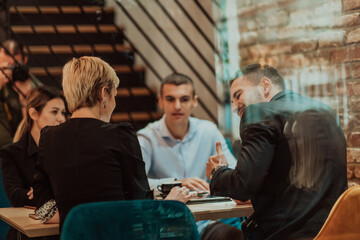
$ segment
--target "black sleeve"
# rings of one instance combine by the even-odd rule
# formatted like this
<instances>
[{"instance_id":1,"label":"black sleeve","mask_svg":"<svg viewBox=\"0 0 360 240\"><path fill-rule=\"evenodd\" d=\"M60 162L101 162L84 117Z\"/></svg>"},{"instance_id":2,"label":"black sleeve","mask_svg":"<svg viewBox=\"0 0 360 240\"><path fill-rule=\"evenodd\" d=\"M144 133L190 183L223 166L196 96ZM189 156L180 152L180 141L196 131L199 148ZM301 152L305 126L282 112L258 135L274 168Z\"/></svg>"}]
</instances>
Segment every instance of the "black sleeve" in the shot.
<instances>
[{"instance_id":1,"label":"black sleeve","mask_svg":"<svg viewBox=\"0 0 360 240\"><path fill-rule=\"evenodd\" d=\"M243 118L241 127L242 147L235 169L230 169L226 167L219 168L214 174L210 184L211 193L215 195L228 196L240 200L245 201L251 198L257 193L267 175L274 156L277 138L278 138L278 129L276 121L264 117L258 109L257 109L258 118L251 121L246 121L246 118Z\"/></svg>"},{"instance_id":2,"label":"black sleeve","mask_svg":"<svg viewBox=\"0 0 360 240\"><path fill-rule=\"evenodd\" d=\"M46 133L48 129L49 128L45 128L43 129L42 129L40 138L39 142L39 146L38 157L35 167L34 176L34 185L34 197L36 197L37 202L37 206L35 207L39 208L45 204L47 202L52 199L54 199L54 196L50 181L46 173L43 168L44 155L44 151L46 139Z\"/></svg>"},{"instance_id":3,"label":"black sleeve","mask_svg":"<svg viewBox=\"0 0 360 240\"><path fill-rule=\"evenodd\" d=\"M136 133L131 125L128 124L122 127L122 133L120 139L120 143L122 146L122 153L121 160L123 168L123 178L125 197L127 200L140 199L153 199L153 193L150 189L145 171L145 164L143 160L139 143L137 137Z\"/></svg>"},{"instance_id":4,"label":"black sleeve","mask_svg":"<svg viewBox=\"0 0 360 240\"><path fill-rule=\"evenodd\" d=\"M20 171L14 158L15 156L14 152L16 149L12 144L1 149L0 154L1 163L2 179L5 191L8 198L12 206L17 207L22 207L25 205L35 206L35 202L34 199L30 200L28 198L27 193L31 189L25 187L26 185L23 180L23 177Z\"/></svg>"}]
</instances>

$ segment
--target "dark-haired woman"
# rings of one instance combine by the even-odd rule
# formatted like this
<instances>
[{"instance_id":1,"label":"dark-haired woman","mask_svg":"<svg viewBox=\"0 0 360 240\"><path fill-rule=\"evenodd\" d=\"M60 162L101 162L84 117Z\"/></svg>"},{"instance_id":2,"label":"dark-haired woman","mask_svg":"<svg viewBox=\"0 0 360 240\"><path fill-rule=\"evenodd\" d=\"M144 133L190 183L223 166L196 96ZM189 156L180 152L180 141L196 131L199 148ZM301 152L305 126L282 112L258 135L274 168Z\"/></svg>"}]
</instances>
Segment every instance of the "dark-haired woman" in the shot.
<instances>
[{"instance_id":1,"label":"dark-haired woman","mask_svg":"<svg viewBox=\"0 0 360 240\"><path fill-rule=\"evenodd\" d=\"M20 130L19 141L5 146L0 150L1 168L4 188L11 205L15 207L22 207L25 205L36 206L36 200L33 196L33 187L32 183L33 179L35 165L37 157L40 134L41 129L46 126L55 126L65 121L65 102L64 98L58 90L50 87L42 86L32 90L27 100L26 107L26 116ZM16 233L11 229L8 234L8 239L16 239Z\"/></svg>"}]
</instances>

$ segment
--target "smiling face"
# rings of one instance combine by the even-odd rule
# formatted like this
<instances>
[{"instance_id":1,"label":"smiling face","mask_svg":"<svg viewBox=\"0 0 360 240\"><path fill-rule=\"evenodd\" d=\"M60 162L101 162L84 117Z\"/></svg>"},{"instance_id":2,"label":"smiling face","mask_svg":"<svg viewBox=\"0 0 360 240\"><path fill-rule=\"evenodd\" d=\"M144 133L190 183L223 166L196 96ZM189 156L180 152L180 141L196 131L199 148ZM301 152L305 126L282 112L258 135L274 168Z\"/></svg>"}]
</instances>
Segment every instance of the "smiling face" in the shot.
<instances>
[{"instance_id":1,"label":"smiling face","mask_svg":"<svg viewBox=\"0 0 360 240\"><path fill-rule=\"evenodd\" d=\"M261 81L258 85L256 85L245 77L246 76L241 76L233 81L233 82L230 89L231 93L232 110L237 113L240 118L241 118L244 112L246 107L252 104L254 104L267 101L264 90L267 91L269 90L265 88L261 85Z\"/></svg>"},{"instance_id":2,"label":"smiling face","mask_svg":"<svg viewBox=\"0 0 360 240\"><path fill-rule=\"evenodd\" d=\"M159 105L164 111L166 117L165 120L167 125L182 124L187 125L188 123L191 112L194 107L197 106L197 95L193 96L193 87L189 84L183 84L179 85L171 84L165 84L162 90L162 94L159 98Z\"/></svg>"}]
</instances>

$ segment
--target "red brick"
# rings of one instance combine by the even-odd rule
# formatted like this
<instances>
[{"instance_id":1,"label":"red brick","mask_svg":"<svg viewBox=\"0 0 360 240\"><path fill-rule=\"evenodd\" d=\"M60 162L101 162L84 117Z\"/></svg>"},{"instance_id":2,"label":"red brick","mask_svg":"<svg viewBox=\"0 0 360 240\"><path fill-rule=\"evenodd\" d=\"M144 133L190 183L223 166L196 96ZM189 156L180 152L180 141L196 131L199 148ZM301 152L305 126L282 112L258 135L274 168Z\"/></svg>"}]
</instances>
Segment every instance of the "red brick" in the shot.
<instances>
[{"instance_id":1,"label":"red brick","mask_svg":"<svg viewBox=\"0 0 360 240\"><path fill-rule=\"evenodd\" d=\"M354 99L356 100L352 100L350 104L351 104L350 107L351 111L354 112L360 112L360 99Z\"/></svg>"},{"instance_id":2,"label":"red brick","mask_svg":"<svg viewBox=\"0 0 360 240\"><path fill-rule=\"evenodd\" d=\"M338 64L336 67L336 71L337 71L336 73L338 77L338 78L342 79L346 79L350 78L350 70L351 68L349 64Z\"/></svg>"},{"instance_id":3,"label":"red brick","mask_svg":"<svg viewBox=\"0 0 360 240\"><path fill-rule=\"evenodd\" d=\"M269 3L262 3L255 5L241 8L238 12L238 17L240 18L256 16L257 12L263 13L266 10L273 9L277 7L277 5L275 2L271 2Z\"/></svg>"},{"instance_id":4,"label":"red brick","mask_svg":"<svg viewBox=\"0 0 360 240\"><path fill-rule=\"evenodd\" d=\"M354 170L354 166L347 166L347 178L350 179L356 178L355 177Z\"/></svg>"},{"instance_id":5,"label":"red brick","mask_svg":"<svg viewBox=\"0 0 360 240\"><path fill-rule=\"evenodd\" d=\"M356 178L360 178L360 165L356 164L358 165L355 165L354 170L354 174Z\"/></svg>"},{"instance_id":6,"label":"red brick","mask_svg":"<svg viewBox=\"0 0 360 240\"><path fill-rule=\"evenodd\" d=\"M269 45L263 45L257 44L259 45L255 45L248 48L249 52L250 58L256 59L263 58L270 52L271 48L271 46Z\"/></svg>"},{"instance_id":7,"label":"red brick","mask_svg":"<svg viewBox=\"0 0 360 240\"><path fill-rule=\"evenodd\" d=\"M320 48L334 46L342 46L344 43L344 39L345 31L343 30L331 30L323 32L322 32L318 34L318 38L319 46Z\"/></svg>"},{"instance_id":8,"label":"red brick","mask_svg":"<svg viewBox=\"0 0 360 240\"><path fill-rule=\"evenodd\" d=\"M293 44L292 48L292 52L306 52L311 51L315 49L316 49L317 45L317 41L313 39L305 39L298 41Z\"/></svg>"},{"instance_id":9,"label":"red brick","mask_svg":"<svg viewBox=\"0 0 360 240\"><path fill-rule=\"evenodd\" d=\"M285 25L287 22L288 24L289 18L288 13L285 11L277 11L276 13L272 14L270 14L264 22L265 24L265 26L272 27L277 27Z\"/></svg>"},{"instance_id":10,"label":"red brick","mask_svg":"<svg viewBox=\"0 0 360 240\"><path fill-rule=\"evenodd\" d=\"M333 55L333 59L332 59L334 63L348 62L358 60L360 60L360 45L355 45L357 46L348 46L345 48L338 49L334 50Z\"/></svg>"},{"instance_id":11,"label":"red brick","mask_svg":"<svg viewBox=\"0 0 360 240\"><path fill-rule=\"evenodd\" d=\"M241 60L250 58L250 54L248 48L242 47L243 48L238 48L240 49L239 52Z\"/></svg>"},{"instance_id":12,"label":"red brick","mask_svg":"<svg viewBox=\"0 0 360 240\"><path fill-rule=\"evenodd\" d=\"M359 8L360 8L360 0L343 0L343 10L346 11L353 10Z\"/></svg>"},{"instance_id":13,"label":"red brick","mask_svg":"<svg viewBox=\"0 0 360 240\"><path fill-rule=\"evenodd\" d=\"M351 77L356 78L360 78L360 63L356 63L358 64L354 64L351 68Z\"/></svg>"},{"instance_id":14,"label":"red brick","mask_svg":"<svg viewBox=\"0 0 360 240\"><path fill-rule=\"evenodd\" d=\"M336 92L339 95L356 96L360 95L360 83L348 82L344 83L340 81L339 83L338 81Z\"/></svg>"},{"instance_id":15,"label":"red brick","mask_svg":"<svg viewBox=\"0 0 360 240\"><path fill-rule=\"evenodd\" d=\"M347 38L347 43L353 43L360 42L360 28L356 29L348 33Z\"/></svg>"},{"instance_id":16,"label":"red brick","mask_svg":"<svg viewBox=\"0 0 360 240\"><path fill-rule=\"evenodd\" d=\"M348 148L347 151L347 161L350 163L360 163L360 149L358 148Z\"/></svg>"},{"instance_id":17,"label":"red brick","mask_svg":"<svg viewBox=\"0 0 360 240\"><path fill-rule=\"evenodd\" d=\"M277 41L278 39L278 29L276 28L263 28L258 31L258 39L259 43L264 43Z\"/></svg>"},{"instance_id":18,"label":"red brick","mask_svg":"<svg viewBox=\"0 0 360 240\"><path fill-rule=\"evenodd\" d=\"M240 33L246 31L251 31L256 29L258 24L257 24L255 20L246 18L247 19L239 19L238 22L238 28Z\"/></svg>"},{"instance_id":19,"label":"red brick","mask_svg":"<svg viewBox=\"0 0 360 240\"><path fill-rule=\"evenodd\" d=\"M323 97L330 96L334 95L334 86L331 84L312 84L314 85L310 85L305 88L306 90L307 95L311 97Z\"/></svg>"},{"instance_id":20,"label":"red brick","mask_svg":"<svg viewBox=\"0 0 360 240\"><path fill-rule=\"evenodd\" d=\"M291 68L291 67L295 68L299 68L311 65L311 61L302 54L295 54L291 55L282 55L281 58L281 63L283 67Z\"/></svg>"},{"instance_id":21,"label":"red brick","mask_svg":"<svg viewBox=\"0 0 360 240\"><path fill-rule=\"evenodd\" d=\"M270 45L270 55L278 55L287 53L291 53L291 48L292 44L289 42L278 42L278 43Z\"/></svg>"},{"instance_id":22,"label":"red brick","mask_svg":"<svg viewBox=\"0 0 360 240\"><path fill-rule=\"evenodd\" d=\"M360 147L360 132L354 132L352 133L351 133L349 141L349 145L352 147Z\"/></svg>"},{"instance_id":23,"label":"red brick","mask_svg":"<svg viewBox=\"0 0 360 240\"><path fill-rule=\"evenodd\" d=\"M335 27L348 27L358 25L359 21L359 18L360 14L358 13L353 13L351 14L350 14L338 17L335 18Z\"/></svg>"},{"instance_id":24,"label":"red brick","mask_svg":"<svg viewBox=\"0 0 360 240\"><path fill-rule=\"evenodd\" d=\"M278 37L280 40L289 39L295 39L313 36L314 35L314 31L310 28L298 27L293 27L289 26L291 27L286 27L279 29L279 32Z\"/></svg>"},{"instance_id":25,"label":"red brick","mask_svg":"<svg viewBox=\"0 0 360 240\"><path fill-rule=\"evenodd\" d=\"M257 32L240 32L240 36L239 47L242 47L248 45L255 44L257 40L257 36L258 36Z\"/></svg>"}]
</instances>

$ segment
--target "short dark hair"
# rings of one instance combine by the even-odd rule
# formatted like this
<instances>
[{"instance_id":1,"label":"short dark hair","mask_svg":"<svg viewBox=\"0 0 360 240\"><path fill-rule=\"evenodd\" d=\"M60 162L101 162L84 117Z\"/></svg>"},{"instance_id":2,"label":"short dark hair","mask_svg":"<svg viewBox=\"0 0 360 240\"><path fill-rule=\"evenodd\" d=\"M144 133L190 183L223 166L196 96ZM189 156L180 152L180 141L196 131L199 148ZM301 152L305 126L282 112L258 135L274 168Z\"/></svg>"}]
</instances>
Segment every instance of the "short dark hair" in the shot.
<instances>
[{"instance_id":1,"label":"short dark hair","mask_svg":"<svg viewBox=\"0 0 360 240\"><path fill-rule=\"evenodd\" d=\"M25 56L26 56L23 50L23 45L18 41L14 39L4 40L0 45L0 49L4 49L6 55L13 56L20 54L24 60Z\"/></svg>"},{"instance_id":2,"label":"short dark hair","mask_svg":"<svg viewBox=\"0 0 360 240\"><path fill-rule=\"evenodd\" d=\"M189 84L192 86L193 92L193 96L195 96L195 91L194 84L190 77L180 73L175 73L168 75L162 82L160 88L160 93L161 97L163 93L163 88L165 84L172 84L178 86L184 84Z\"/></svg>"},{"instance_id":3,"label":"short dark hair","mask_svg":"<svg viewBox=\"0 0 360 240\"><path fill-rule=\"evenodd\" d=\"M263 77L266 77L270 79L272 83L273 84L281 88L281 89L285 89L285 83L283 78L275 68L271 66L266 64L264 65L258 64L260 63L256 63L254 64L250 64L241 69L237 74L236 78L233 79L229 81L229 85L231 86L235 79L236 79L241 76L246 76L249 81L253 82L254 85L257 85Z\"/></svg>"}]
</instances>

